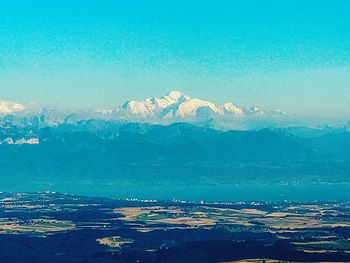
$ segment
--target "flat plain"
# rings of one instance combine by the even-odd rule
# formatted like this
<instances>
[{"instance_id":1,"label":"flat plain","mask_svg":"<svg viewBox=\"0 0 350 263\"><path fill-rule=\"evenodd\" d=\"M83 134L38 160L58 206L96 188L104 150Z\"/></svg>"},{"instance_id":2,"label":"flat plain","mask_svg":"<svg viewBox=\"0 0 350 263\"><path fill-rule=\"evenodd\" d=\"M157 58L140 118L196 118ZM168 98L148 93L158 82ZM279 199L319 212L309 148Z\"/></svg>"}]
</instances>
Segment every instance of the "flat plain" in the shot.
<instances>
[{"instance_id":1,"label":"flat plain","mask_svg":"<svg viewBox=\"0 0 350 263\"><path fill-rule=\"evenodd\" d=\"M345 202L315 202L311 203L291 202L254 202L220 203L143 200L122 200L76 196L49 192L45 193L0 193L0 246L0 258L7 262L346 262L350 261L350 204Z\"/></svg>"}]
</instances>

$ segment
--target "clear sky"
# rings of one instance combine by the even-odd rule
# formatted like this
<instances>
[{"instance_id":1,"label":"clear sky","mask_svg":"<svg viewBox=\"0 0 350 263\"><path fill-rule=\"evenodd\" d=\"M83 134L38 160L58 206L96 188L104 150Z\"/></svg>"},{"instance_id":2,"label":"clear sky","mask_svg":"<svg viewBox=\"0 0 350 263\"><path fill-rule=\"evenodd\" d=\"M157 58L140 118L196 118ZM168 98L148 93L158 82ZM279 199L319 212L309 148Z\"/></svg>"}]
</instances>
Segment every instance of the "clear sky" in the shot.
<instances>
[{"instance_id":1,"label":"clear sky","mask_svg":"<svg viewBox=\"0 0 350 263\"><path fill-rule=\"evenodd\" d=\"M146 96L160 96L171 90L176 89L193 96L219 103L230 101L240 106L256 105L267 108L277 108L291 113L334 116L340 115L350 117L350 1L294 0L255 0L214 0L210 1L200 0L136 0L132 1L104 0L1 0L0 5L0 100L11 100L24 103L35 102L45 106L54 106L74 109L92 107L113 107L130 98L140 99Z\"/></svg>"}]
</instances>

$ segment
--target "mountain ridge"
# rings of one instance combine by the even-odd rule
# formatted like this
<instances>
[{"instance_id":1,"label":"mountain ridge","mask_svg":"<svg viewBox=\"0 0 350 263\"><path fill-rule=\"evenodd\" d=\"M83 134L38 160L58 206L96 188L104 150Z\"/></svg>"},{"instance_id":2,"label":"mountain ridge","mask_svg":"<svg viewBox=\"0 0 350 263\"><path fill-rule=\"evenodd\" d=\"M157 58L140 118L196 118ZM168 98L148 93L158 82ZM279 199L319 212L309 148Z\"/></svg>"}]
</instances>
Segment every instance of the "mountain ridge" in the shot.
<instances>
[{"instance_id":1,"label":"mountain ridge","mask_svg":"<svg viewBox=\"0 0 350 263\"><path fill-rule=\"evenodd\" d=\"M65 123L76 123L82 120L93 120L91 119L111 120L123 122L136 122L153 124L168 125L173 123L184 122L190 123L202 127L211 127L220 130L247 130L269 128L278 128L297 127L301 126L311 128L320 128L328 126L341 127L350 126L347 121L335 119L326 119L291 115L279 110L272 110L268 111L255 106L247 107L240 107L231 102L227 102L219 105L209 101L197 98L194 98L179 91L172 91L161 97L148 97L142 100L129 100L114 109L91 109L75 111L66 111L54 109L37 108L32 105L26 106L16 102L0 101L0 126L5 127L10 123L19 126L23 126L38 125L42 127L49 126L56 126Z\"/></svg>"},{"instance_id":2,"label":"mountain ridge","mask_svg":"<svg viewBox=\"0 0 350 263\"><path fill-rule=\"evenodd\" d=\"M257 113L262 114L268 113L255 107L250 107L246 109L240 108L232 103L228 102L221 105L216 105L215 103L205 100L197 98L193 98L179 91L171 91L165 95L159 98L153 97L148 97L145 99L140 101L132 100L126 102L120 107L115 110L118 111L126 111L126 114L132 114L146 116L151 115L161 119L163 118L170 119L168 118L182 119L189 117L196 117L199 110L200 111L207 111L209 117L213 114L222 115L228 115L239 116Z\"/></svg>"}]
</instances>

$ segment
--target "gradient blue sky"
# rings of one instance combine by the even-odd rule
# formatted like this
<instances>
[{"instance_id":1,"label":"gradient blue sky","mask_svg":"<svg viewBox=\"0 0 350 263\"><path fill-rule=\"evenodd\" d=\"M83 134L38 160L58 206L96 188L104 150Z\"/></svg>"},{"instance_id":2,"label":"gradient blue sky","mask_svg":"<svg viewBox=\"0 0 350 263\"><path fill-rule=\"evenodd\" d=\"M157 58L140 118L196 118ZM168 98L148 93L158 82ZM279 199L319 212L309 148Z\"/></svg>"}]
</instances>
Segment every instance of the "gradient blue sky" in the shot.
<instances>
[{"instance_id":1,"label":"gradient blue sky","mask_svg":"<svg viewBox=\"0 0 350 263\"><path fill-rule=\"evenodd\" d=\"M0 99L18 101L23 103L36 102L45 106L54 106L73 109L92 107L100 108L117 106L125 100L132 98L140 99L146 96L160 96L173 89L180 90L194 97L199 97L219 103L230 101L240 106L257 105L268 109L275 108L298 114L337 116L350 117L350 1L329 0L305 1L261 0L165 1L144 0L124 1L110 0L59 0L55 1L37 0L1 0L0 5Z\"/></svg>"}]
</instances>

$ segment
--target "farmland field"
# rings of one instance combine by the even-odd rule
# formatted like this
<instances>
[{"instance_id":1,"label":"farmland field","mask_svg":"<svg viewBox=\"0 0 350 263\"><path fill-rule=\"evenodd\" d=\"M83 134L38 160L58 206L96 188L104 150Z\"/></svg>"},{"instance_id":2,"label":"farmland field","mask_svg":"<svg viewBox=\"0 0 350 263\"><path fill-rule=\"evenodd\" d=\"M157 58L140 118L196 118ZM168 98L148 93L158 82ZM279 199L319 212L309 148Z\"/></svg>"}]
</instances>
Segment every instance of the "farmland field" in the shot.
<instances>
[{"instance_id":1,"label":"farmland field","mask_svg":"<svg viewBox=\"0 0 350 263\"><path fill-rule=\"evenodd\" d=\"M103 198L94 198L47 192L48 193L0 193L0 244L4 249L0 250L0 257L8 262L278 262L282 261L305 262L350 262L350 203L320 202L307 203L287 202L256 202L220 203L143 200L119 200Z\"/></svg>"}]
</instances>

